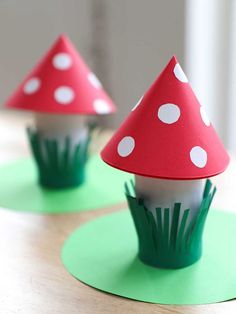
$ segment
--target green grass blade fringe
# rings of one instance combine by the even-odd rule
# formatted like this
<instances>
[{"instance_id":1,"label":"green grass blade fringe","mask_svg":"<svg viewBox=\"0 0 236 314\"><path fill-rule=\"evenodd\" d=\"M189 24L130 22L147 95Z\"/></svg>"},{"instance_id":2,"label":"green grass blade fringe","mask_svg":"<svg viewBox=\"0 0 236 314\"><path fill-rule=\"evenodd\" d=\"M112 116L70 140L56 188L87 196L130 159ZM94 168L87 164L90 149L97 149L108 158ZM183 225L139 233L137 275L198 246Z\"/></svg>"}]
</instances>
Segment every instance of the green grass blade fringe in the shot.
<instances>
[{"instance_id":1,"label":"green grass blade fringe","mask_svg":"<svg viewBox=\"0 0 236 314\"><path fill-rule=\"evenodd\" d=\"M52 149L53 155L52 153L53 162L55 166L55 168L58 172L60 170L59 157L59 145L57 141L55 140L54 139L51 143Z\"/></svg>"},{"instance_id":2,"label":"green grass blade fringe","mask_svg":"<svg viewBox=\"0 0 236 314\"><path fill-rule=\"evenodd\" d=\"M125 184L125 190L130 209L138 235L140 252L139 250L141 259L151 265L160 265L165 267L166 263L171 267L182 267L186 263L189 265L199 259L201 255L202 245L202 236L207 215L213 198L216 191L215 187L211 193L212 184L208 182L205 187L204 196L197 214L190 221L190 209L184 210L182 217L180 216L181 210L181 203L174 203L173 214L170 222L170 209L159 207L155 209L156 216L144 206L144 200L131 196L133 186L131 182L129 184Z\"/></svg>"},{"instance_id":3,"label":"green grass blade fringe","mask_svg":"<svg viewBox=\"0 0 236 314\"><path fill-rule=\"evenodd\" d=\"M125 193L127 196L131 196L132 198L131 192L130 194L129 186L127 182L125 182L124 185L125 189Z\"/></svg>"},{"instance_id":4,"label":"green grass blade fringe","mask_svg":"<svg viewBox=\"0 0 236 314\"><path fill-rule=\"evenodd\" d=\"M69 137L65 137L62 148L60 150L59 142L55 139L42 139L37 132L29 128L28 127L27 131L29 139L31 145L31 149L34 156L39 169L40 178L40 182L43 186L58 187L63 187L76 186L84 181L84 171L85 163L87 159L87 147L89 140L86 139L84 148L85 149L81 150L81 143L78 144L75 149L72 146L71 140Z\"/></svg>"},{"instance_id":5,"label":"green grass blade fringe","mask_svg":"<svg viewBox=\"0 0 236 314\"><path fill-rule=\"evenodd\" d=\"M167 248L169 245L169 234L170 220L169 222L170 216L169 208L165 208L164 211L164 217L163 234L163 238L164 246Z\"/></svg>"},{"instance_id":6,"label":"green grass blade fringe","mask_svg":"<svg viewBox=\"0 0 236 314\"><path fill-rule=\"evenodd\" d=\"M43 157L42 148L40 144L39 136L38 135L33 129L29 128L27 128L27 132L30 143L32 154L33 154L38 165L42 164L44 161Z\"/></svg>"},{"instance_id":7,"label":"green grass blade fringe","mask_svg":"<svg viewBox=\"0 0 236 314\"><path fill-rule=\"evenodd\" d=\"M158 240L157 231L157 227L154 216L153 216L152 212L151 212L148 210L146 210L146 213L150 227L152 231L152 233L151 233L154 245L155 250L159 249L158 248Z\"/></svg>"},{"instance_id":8,"label":"green grass blade fringe","mask_svg":"<svg viewBox=\"0 0 236 314\"><path fill-rule=\"evenodd\" d=\"M174 249L176 245L177 235L178 231L179 219L180 213L181 203L175 203L174 205L174 209L172 217L172 221L170 235L170 246Z\"/></svg>"},{"instance_id":9,"label":"green grass blade fringe","mask_svg":"<svg viewBox=\"0 0 236 314\"><path fill-rule=\"evenodd\" d=\"M203 197L204 198L205 198L209 195L212 185L211 181L208 179L207 179L204 190Z\"/></svg>"},{"instance_id":10,"label":"green grass blade fringe","mask_svg":"<svg viewBox=\"0 0 236 314\"><path fill-rule=\"evenodd\" d=\"M71 167L76 167L76 165L80 164L80 157L81 145L78 144L75 148L72 160L72 164L73 166Z\"/></svg>"},{"instance_id":11,"label":"green grass blade fringe","mask_svg":"<svg viewBox=\"0 0 236 314\"><path fill-rule=\"evenodd\" d=\"M159 247L164 245L163 238L163 231L162 214L162 209L163 208L160 207L156 208L156 214L157 228L156 226L157 235L158 239Z\"/></svg>"},{"instance_id":12,"label":"green grass blade fringe","mask_svg":"<svg viewBox=\"0 0 236 314\"><path fill-rule=\"evenodd\" d=\"M135 188L134 181L133 179L130 179L130 183L132 188L133 196L135 197L136 196L136 192Z\"/></svg>"},{"instance_id":13,"label":"green grass blade fringe","mask_svg":"<svg viewBox=\"0 0 236 314\"><path fill-rule=\"evenodd\" d=\"M61 160L61 168L64 169L69 169L70 165L69 166L70 157L71 145L71 141L70 137L67 136L65 140L65 145L64 149L62 153Z\"/></svg>"},{"instance_id":14,"label":"green grass blade fringe","mask_svg":"<svg viewBox=\"0 0 236 314\"><path fill-rule=\"evenodd\" d=\"M180 219L180 224L177 236L176 245L176 250L184 251L185 247L183 244L183 240L185 232L186 226L190 211L190 209L186 209L183 214L181 221Z\"/></svg>"},{"instance_id":15,"label":"green grass blade fringe","mask_svg":"<svg viewBox=\"0 0 236 314\"><path fill-rule=\"evenodd\" d=\"M127 199L129 204L130 210L138 236L139 242L139 247L140 255L141 257L145 256L149 256L150 259L150 255L156 254L156 245L154 241L153 234L152 224L151 224L146 210L144 206L139 204L136 199L129 196L127 196Z\"/></svg>"}]
</instances>

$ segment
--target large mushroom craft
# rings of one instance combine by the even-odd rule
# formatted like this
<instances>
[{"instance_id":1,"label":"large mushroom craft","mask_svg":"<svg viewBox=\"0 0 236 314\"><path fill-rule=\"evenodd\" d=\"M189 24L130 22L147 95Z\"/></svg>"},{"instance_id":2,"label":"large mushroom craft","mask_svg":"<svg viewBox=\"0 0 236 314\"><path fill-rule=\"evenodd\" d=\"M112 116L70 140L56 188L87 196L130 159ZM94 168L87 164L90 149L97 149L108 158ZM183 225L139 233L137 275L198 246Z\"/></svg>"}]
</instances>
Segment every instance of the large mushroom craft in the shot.
<instances>
[{"instance_id":1,"label":"large mushroom craft","mask_svg":"<svg viewBox=\"0 0 236 314\"><path fill-rule=\"evenodd\" d=\"M100 82L94 74L88 68L72 44L66 36L60 36L52 47L37 65L6 103L6 107L17 109L33 111L35 119L35 126L27 129L33 154L38 167L39 175L39 182L42 186L52 188L65 188L79 185L84 181L85 173L85 165L88 153L88 146L90 138L90 129L86 120L86 115L98 115L109 114L115 111L115 106L104 90Z\"/></svg>"},{"instance_id":2,"label":"large mushroom craft","mask_svg":"<svg viewBox=\"0 0 236 314\"><path fill-rule=\"evenodd\" d=\"M204 109L199 103L189 84L188 80L175 57L173 57L160 75L133 109L129 115L102 151L101 156L103 160L111 166L135 174L135 183L125 184L126 195L137 233L139 242L139 258L145 263L155 267L168 268L181 268L192 264L200 258L202 253L202 236L207 214L216 190L208 178L203 185L204 179L217 175L225 170L229 162L229 157L208 118Z\"/></svg>"}]
</instances>

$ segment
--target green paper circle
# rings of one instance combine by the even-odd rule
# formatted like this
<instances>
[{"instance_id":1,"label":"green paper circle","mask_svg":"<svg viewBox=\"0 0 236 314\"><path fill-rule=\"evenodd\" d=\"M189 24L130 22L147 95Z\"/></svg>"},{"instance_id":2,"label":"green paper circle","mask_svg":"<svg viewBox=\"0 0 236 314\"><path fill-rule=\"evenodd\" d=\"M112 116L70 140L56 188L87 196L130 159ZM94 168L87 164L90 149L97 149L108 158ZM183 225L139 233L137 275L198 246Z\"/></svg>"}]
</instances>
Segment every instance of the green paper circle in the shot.
<instances>
[{"instance_id":1,"label":"green paper circle","mask_svg":"<svg viewBox=\"0 0 236 314\"><path fill-rule=\"evenodd\" d=\"M236 237L236 215L214 211L210 212L206 227L203 256L198 262L186 268L175 270L153 268L142 263L137 257L137 240L134 227L129 212L125 211L105 216L86 224L77 230L67 239L62 250L62 259L66 268L74 277L95 288L124 297L147 302L166 304L186 305L215 303L231 299L236 297L236 273L235 269L236 259L235 241Z\"/></svg>"},{"instance_id":2,"label":"green paper circle","mask_svg":"<svg viewBox=\"0 0 236 314\"><path fill-rule=\"evenodd\" d=\"M90 210L114 205L125 200L125 196L123 192L124 181L130 178L130 175L112 168L107 165L97 156L92 156L89 160L86 166L86 180L84 184L76 188L53 190L42 188L37 182L37 176L36 167L32 159L19 160L9 164L0 166L0 207L21 211L26 211L38 213L63 213Z\"/></svg>"}]
</instances>

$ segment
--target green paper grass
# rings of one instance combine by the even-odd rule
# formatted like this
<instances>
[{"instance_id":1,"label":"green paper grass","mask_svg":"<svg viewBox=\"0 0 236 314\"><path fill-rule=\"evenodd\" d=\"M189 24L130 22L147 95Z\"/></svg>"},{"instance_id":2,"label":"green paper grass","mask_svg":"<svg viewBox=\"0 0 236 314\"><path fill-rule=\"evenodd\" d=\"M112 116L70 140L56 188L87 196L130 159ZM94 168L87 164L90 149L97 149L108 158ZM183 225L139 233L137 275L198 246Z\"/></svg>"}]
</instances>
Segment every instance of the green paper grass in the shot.
<instances>
[{"instance_id":1,"label":"green paper grass","mask_svg":"<svg viewBox=\"0 0 236 314\"><path fill-rule=\"evenodd\" d=\"M212 183L207 179L201 204L197 216L188 223L189 217L190 209L185 209L182 216L180 216L181 203L175 203L173 213L172 220L170 220L170 208L156 208L156 220L151 212L145 206L142 199L137 199L135 193L134 185L132 181L129 185L125 182L125 192L137 233L139 242L139 258L145 263L155 267L168 268L180 268L188 266L200 259L202 252L202 238L204 227L208 212L216 190L216 187L212 188Z\"/></svg>"},{"instance_id":2,"label":"green paper grass","mask_svg":"<svg viewBox=\"0 0 236 314\"><path fill-rule=\"evenodd\" d=\"M66 137L63 149L59 148L59 142L55 139L44 139L40 138L38 132L29 128L27 130L29 140L31 145L31 149L38 168L39 178L40 185L50 188L64 188L77 186L83 183L85 179L85 167L88 157L88 147L91 137L90 132L86 140L73 147L71 141L70 137Z\"/></svg>"}]
</instances>

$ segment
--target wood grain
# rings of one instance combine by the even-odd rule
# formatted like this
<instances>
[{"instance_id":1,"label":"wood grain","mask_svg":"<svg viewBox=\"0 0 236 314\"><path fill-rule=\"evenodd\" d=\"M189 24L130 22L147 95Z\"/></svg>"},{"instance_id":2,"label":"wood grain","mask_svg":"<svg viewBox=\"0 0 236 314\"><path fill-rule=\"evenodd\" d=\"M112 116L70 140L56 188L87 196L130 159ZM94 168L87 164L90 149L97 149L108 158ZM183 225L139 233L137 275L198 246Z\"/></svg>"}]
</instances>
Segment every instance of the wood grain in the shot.
<instances>
[{"instance_id":1,"label":"wood grain","mask_svg":"<svg viewBox=\"0 0 236 314\"><path fill-rule=\"evenodd\" d=\"M71 232L80 225L97 217L124 208L126 204L120 204L109 208L81 213L58 215L42 215L16 212L0 208L0 249L1 253L0 264L0 313L6 314L10 313L25 314L68 314L81 313L85 314L102 313L112 313L123 314L136 313L191 314L203 314L208 313L215 314L236 313L236 301L231 301L217 304L198 306L168 306L138 302L104 293L85 285L68 274L64 268L60 259L60 250L64 241ZM22 130L24 119L17 117L10 117L6 114L1 114L0 122L1 128L1 134L4 134L4 140L1 135L0 144L1 160L7 160L28 154L28 150ZM226 203L234 210L233 189L233 184L236 166L235 158L230 168L221 178L217 180L219 191L215 205L220 207ZM230 197L229 201L224 199ZM226 189L229 191L220 192Z\"/></svg>"}]
</instances>

